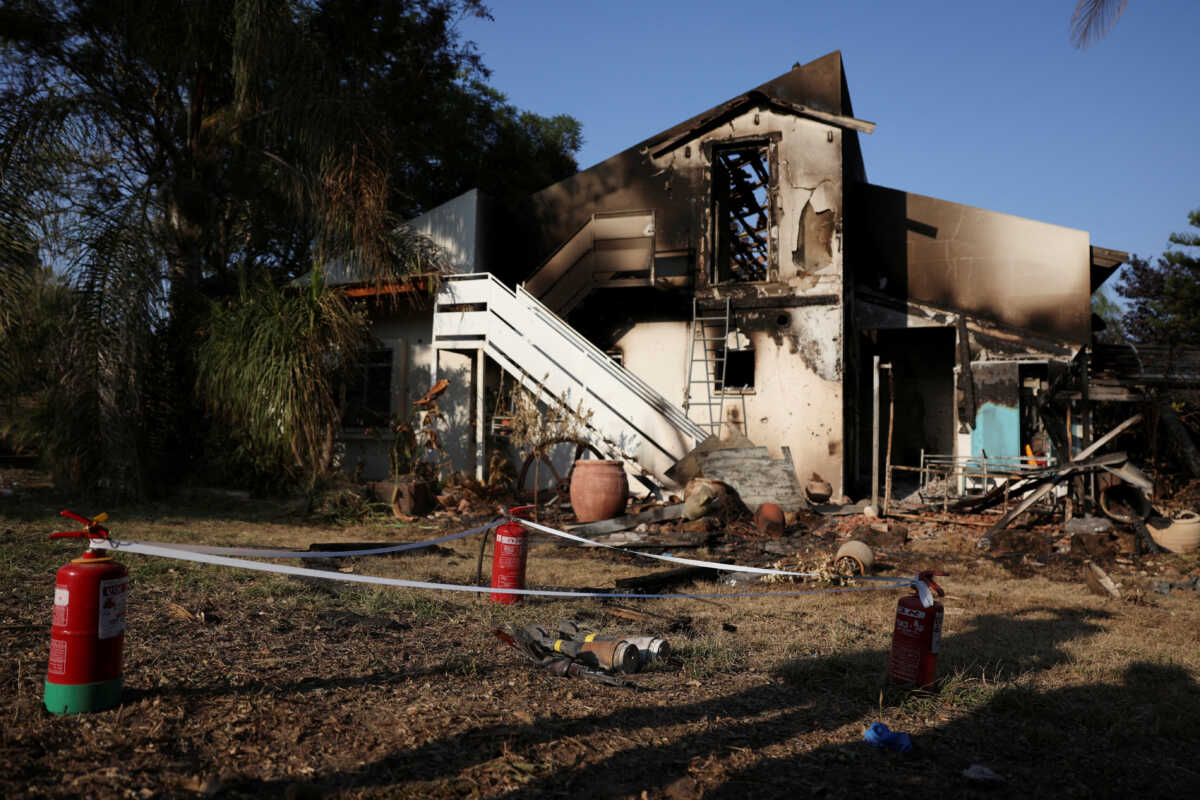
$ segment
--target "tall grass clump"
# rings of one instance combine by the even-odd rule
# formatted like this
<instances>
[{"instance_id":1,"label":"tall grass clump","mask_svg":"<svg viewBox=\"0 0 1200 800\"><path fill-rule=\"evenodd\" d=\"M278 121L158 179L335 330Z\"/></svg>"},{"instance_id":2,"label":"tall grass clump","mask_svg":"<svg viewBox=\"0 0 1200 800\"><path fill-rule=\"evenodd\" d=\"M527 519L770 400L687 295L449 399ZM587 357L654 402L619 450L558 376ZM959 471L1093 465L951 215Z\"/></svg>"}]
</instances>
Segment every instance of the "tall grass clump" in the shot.
<instances>
[{"instance_id":1,"label":"tall grass clump","mask_svg":"<svg viewBox=\"0 0 1200 800\"><path fill-rule=\"evenodd\" d=\"M278 287L266 279L245 286L235 299L211 304L207 338L199 349L197 360L197 387L210 413L230 423L262 471L283 471L310 489L332 468L335 440L340 424L339 384L369 338L365 311L350 304L342 294L327 287L316 270L303 288Z\"/></svg>"}]
</instances>

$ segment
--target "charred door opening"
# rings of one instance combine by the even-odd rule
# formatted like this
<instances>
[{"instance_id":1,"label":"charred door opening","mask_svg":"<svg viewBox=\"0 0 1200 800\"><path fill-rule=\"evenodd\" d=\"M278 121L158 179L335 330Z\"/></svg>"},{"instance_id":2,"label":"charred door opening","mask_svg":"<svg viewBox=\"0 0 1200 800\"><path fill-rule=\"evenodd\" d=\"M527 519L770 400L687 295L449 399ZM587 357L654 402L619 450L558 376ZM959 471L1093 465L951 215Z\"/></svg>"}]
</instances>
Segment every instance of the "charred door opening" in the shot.
<instances>
[{"instance_id":1,"label":"charred door opening","mask_svg":"<svg viewBox=\"0 0 1200 800\"><path fill-rule=\"evenodd\" d=\"M956 424L954 376L955 358L955 333L953 328L932 327L928 328L884 329L866 332L862 341L859 395L866 411L857 415L860 422L859 437L865 457L859 461L869 480L871 461L871 440L872 356L879 355L881 364L891 364L895 390L894 422L892 440L892 464L918 467L922 454L953 454ZM885 462L889 412L888 381L885 373L881 376L880 399L880 466Z\"/></svg>"},{"instance_id":2,"label":"charred door opening","mask_svg":"<svg viewBox=\"0 0 1200 800\"><path fill-rule=\"evenodd\" d=\"M775 185L770 143L763 141L740 144L713 150L713 175L712 173L714 282L768 280L775 266L770 232L772 228Z\"/></svg>"},{"instance_id":3,"label":"charred door opening","mask_svg":"<svg viewBox=\"0 0 1200 800\"><path fill-rule=\"evenodd\" d=\"M1019 402L1022 454L1030 452L1040 457L1037 461L1046 461L1049 456L1057 455L1059 462L1068 460L1066 453L1054 453L1051 437L1046 427L1039 408L1049 389L1048 365L1044 364L1026 363L1019 366L1020 391Z\"/></svg>"}]
</instances>

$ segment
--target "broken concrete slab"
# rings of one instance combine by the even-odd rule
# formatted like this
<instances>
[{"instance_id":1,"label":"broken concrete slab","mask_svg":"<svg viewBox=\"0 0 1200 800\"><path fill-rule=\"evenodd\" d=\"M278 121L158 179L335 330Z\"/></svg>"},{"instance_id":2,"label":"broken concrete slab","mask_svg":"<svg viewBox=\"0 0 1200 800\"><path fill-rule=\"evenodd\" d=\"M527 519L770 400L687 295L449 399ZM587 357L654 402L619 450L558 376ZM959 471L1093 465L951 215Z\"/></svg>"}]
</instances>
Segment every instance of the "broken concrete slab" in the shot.
<instances>
[{"instance_id":1,"label":"broken concrete slab","mask_svg":"<svg viewBox=\"0 0 1200 800\"><path fill-rule=\"evenodd\" d=\"M771 459L766 447L745 446L702 451L697 447L684 460L692 458L700 476L720 481L729 485L749 508L755 508L764 503L775 503L785 512L794 512L808 507L794 470L789 451L783 447L784 457L780 459Z\"/></svg>"},{"instance_id":2,"label":"broken concrete slab","mask_svg":"<svg viewBox=\"0 0 1200 800\"><path fill-rule=\"evenodd\" d=\"M702 475L700 460L700 455L722 449L732 449L750 447L754 447L754 443L736 430L731 430L725 438L714 434L704 440L668 470L665 474L681 486L686 484L693 479Z\"/></svg>"}]
</instances>

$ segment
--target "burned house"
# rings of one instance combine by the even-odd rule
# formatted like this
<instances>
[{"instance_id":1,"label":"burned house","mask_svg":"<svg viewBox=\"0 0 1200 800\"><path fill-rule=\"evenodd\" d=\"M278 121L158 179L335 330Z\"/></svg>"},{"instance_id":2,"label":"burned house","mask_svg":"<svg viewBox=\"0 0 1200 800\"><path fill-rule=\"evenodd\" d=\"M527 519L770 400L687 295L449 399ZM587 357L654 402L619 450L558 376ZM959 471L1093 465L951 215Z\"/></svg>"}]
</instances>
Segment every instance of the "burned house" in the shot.
<instances>
[{"instance_id":1,"label":"burned house","mask_svg":"<svg viewBox=\"0 0 1200 800\"><path fill-rule=\"evenodd\" d=\"M405 372L393 347L393 379L399 387L450 372L458 377L448 441L466 442L460 467L481 470L488 410L483 389L503 370L551 403L565 397L592 410L591 436L599 451L628 461L630 473L648 485L670 484L667 469L707 436L738 430L777 459L788 459L801 480L819 474L840 493L862 491L871 477L876 447L890 437L893 461L913 465L928 456L1020 458L1027 447L1042 456L1062 445L1062 434L1048 436L1039 408L1091 340L1090 296L1126 256L1091 246L1088 233L869 184L858 138L875 128L854 114L839 52L791 70L535 194L523 209L490 209L474 194L434 213L456 217L439 241L472 254L442 285L431 316L379 322L383 338L408 344ZM880 369L889 370L894 399L884 420L876 409ZM488 249L496 227L506 232L504 245ZM416 389L412 386L392 399L397 410Z\"/></svg>"}]
</instances>

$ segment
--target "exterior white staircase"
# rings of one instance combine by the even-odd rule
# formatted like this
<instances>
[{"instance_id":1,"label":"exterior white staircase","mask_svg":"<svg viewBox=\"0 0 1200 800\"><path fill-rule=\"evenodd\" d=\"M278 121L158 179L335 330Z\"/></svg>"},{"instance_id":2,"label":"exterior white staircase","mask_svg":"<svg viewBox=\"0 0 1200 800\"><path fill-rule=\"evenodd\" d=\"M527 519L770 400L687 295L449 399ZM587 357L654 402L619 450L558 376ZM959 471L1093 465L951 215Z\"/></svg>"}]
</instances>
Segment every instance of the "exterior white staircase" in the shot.
<instances>
[{"instance_id":1,"label":"exterior white staircase","mask_svg":"<svg viewBox=\"0 0 1200 800\"><path fill-rule=\"evenodd\" d=\"M446 276L437 295L433 323L433 347L446 350L482 350L545 403L558 403L563 397L572 409L581 404L593 413L587 428L591 444L608 457L626 461L628 471L634 476L670 486L666 471L708 435L705 430L687 417L687 413L606 355L521 287L510 289L489 272Z\"/></svg>"}]
</instances>

